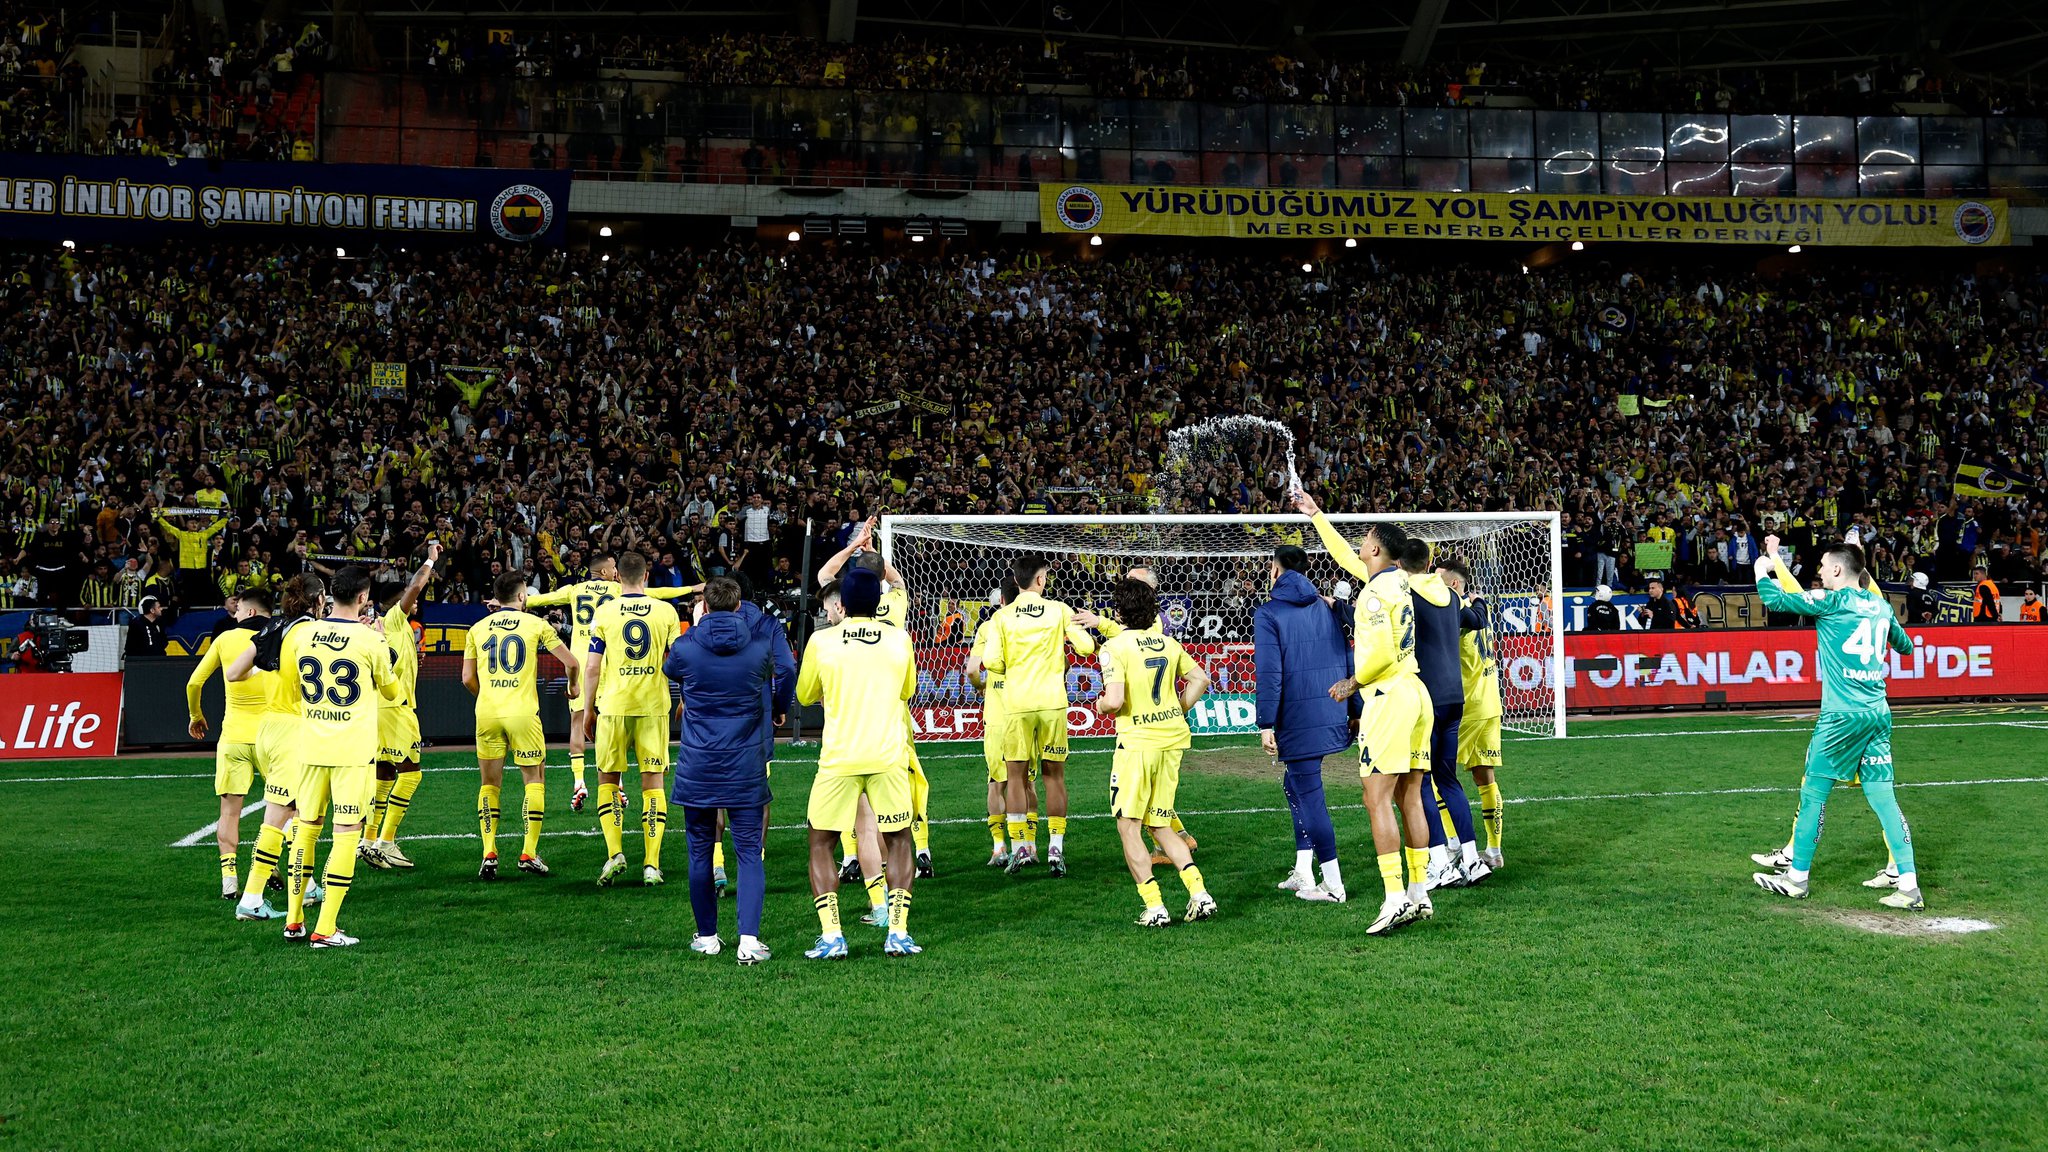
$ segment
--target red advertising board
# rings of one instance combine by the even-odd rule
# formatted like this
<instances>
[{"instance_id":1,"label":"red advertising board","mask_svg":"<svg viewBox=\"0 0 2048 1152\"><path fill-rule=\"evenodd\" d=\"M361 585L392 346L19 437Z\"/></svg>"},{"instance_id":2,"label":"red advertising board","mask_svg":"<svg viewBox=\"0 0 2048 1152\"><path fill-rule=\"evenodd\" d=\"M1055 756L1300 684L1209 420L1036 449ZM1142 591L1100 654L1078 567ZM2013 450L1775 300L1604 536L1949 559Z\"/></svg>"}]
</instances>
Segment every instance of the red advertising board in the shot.
<instances>
[{"instance_id":1,"label":"red advertising board","mask_svg":"<svg viewBox=\"0 0 2048 1152\"><path fill-rule=\"evenodd\" d=\"M61 673L0 675L0 760L111 756L117 752L122 702L122 673Z\"/></svg>"},{"instance_id":2,"label":"red advertising board","mask_svg":"<svg viewBox=\"0 0 2048 1152\"><path fill-rule=\"evenodd\" d=\"M1566 703L1570 710L1705 706L1711 704L1818 704L1821 695L1815 652L1816 633L1811 627L1762 630L1604 633L1567 635ZM2048 696L2048 628L2024 625L1957 625L1907 629L1916 649L1912 657L1890 653L1889 696L1894 700ZM1511 681L1541 675L1540 667L1517 660L1507 671Z\"/></svg>"}]
</instances>

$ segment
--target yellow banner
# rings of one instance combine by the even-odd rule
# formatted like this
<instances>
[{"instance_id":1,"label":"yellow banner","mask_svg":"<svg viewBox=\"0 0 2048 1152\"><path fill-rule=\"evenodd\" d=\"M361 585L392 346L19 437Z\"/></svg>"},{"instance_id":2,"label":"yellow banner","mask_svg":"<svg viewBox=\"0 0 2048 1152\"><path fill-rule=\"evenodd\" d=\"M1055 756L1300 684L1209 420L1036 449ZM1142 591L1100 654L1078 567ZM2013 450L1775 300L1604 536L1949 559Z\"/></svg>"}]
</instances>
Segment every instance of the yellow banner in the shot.
<instances>
[{"instance_id":1,"label":"yellow banner","mask_svg":"<svg viewBox=\"0 0 2048 1152\"><path fill-rule=\"evenodd\" d=\"M2010 243L2008 208L2004 200L1655 197L1505 193L1463 193L1044 184L1040 189L1041 229L1050 232L1226 237L1446 239L1539 242L1580 241L1841 246L2002 246Z\"/></svg>"}]
</instances>

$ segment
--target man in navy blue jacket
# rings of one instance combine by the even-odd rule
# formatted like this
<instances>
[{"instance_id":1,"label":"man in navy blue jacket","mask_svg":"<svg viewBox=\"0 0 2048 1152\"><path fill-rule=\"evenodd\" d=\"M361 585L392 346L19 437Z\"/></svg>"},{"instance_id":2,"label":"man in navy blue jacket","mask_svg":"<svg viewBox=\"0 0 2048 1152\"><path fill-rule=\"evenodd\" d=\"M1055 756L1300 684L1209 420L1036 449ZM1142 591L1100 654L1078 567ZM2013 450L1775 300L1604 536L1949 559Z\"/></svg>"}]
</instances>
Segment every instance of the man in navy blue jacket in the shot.
<instances>
[{"instance_id":1,"label":"man in navy blue jacket","mask_svg":"<svg viewBox=\"0 0 2048 1152\"><path fill-rule=\"evenodd\" d=\"M1309 557L1299 545L1277 547L1269 568L1272 584L1270 599L1255 612L1256 719L1264 749L1284 764L1283 783L1296 826L1297 856L1296 865L1279 887L1309 901L1345 902L1346 896L1337 857L1335 835L1324 793L1321 758L1347 748L1351 741L1349 704L1331 698L1330 687L1351 676L1351 659L1343 612L1321 597L1304 573ZM1319 884L1311 871L1311 861L1320 863L1322 878Z\"/></svg>"},{"instance_id":2,"label":"man in navy blue jacket","mask_svg":"<svg viewBox=\"0 0 2048 1152\"><path fill-rule=\"evenodd\" d=\"M671 800L683 808L689 858L689 887L697 934L692 949L717 954L717 896L712 875L712 852L720 837L717 816L724 809L732 832L738 868L739 964L756 964L769 958L769 949L758 939L765 889L762 843L771 791L767 774L776 732L793 706L797 667L782 625L742 598L738 583L720 576L707 582L694 626L675 643L665 660L664 672L681 687L683 698L680 742Z\"/></svg>"}]
</instances>

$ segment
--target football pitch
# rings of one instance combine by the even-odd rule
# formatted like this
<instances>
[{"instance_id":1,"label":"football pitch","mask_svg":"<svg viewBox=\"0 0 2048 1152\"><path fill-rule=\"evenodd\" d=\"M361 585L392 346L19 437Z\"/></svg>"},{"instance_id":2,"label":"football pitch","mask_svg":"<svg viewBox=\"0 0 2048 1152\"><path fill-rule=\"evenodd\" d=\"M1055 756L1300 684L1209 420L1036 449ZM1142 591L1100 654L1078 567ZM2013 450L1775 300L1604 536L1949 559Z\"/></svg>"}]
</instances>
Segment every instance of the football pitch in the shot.
<instances>
[{"instance_id":1,"label":"football pitch","mask_svg":"<svg viewBox=\"0 0 2048 1152\"><path fill-rule=\"evenodd\" d=\"M1221 912L1214 921L1144 931L1107 809L1108 748L1084 742L1071 763L1070 877L990 871L979 747L927 745L938 878L918 883L911 926L926 954L886 960L857 886L843 892L852 959L827 965L802 959L815 931L800 828L813 748L781 751L764 933L776 958L756 969L693 954L680 814L666 843L667 887L596 889L595 807L569 812L567 770L551 771L545 877L477 881L472 759L435 751L401 837L416 870L359 873L342 921L363 946L329 953L282 941L277 923L237 923L217 893L210 760L178 757L12 764L0 770L0 822L16 839L0 866L0 1036L0 1148L251 1148L293 1143L397 1149L882 1148L2009 1149L2040 1146L2048 1079L2048 860L2029 835L2048 822L2048 712L1967 708L1900 715L1894 746L1929 910L1892 913L1861 885L1885 860L1877 823L1854 789L1836 791L1806 902L1756 890L1748 856L1785 840L1810 718L1748 716L1575 723L1572 740L1511 739L1503 772L1506 868L1477 888L1437 893L1437 919L1377 940L1364 935L1381 895L1354 769L1333 756L1327 774L1352 903L1310 906L1274 889L1293 856L1278 775L1248 738L1203 741L1184 767L1179 801ZM501 849L517 851L516 786L510 782ZM1943 917L1989 921L1991 930L1945 933ZM1163 867L1161 885L1177 915L1185 896ZM638 875L637 810L626 843Z\"/></svg>"}]
</instances>

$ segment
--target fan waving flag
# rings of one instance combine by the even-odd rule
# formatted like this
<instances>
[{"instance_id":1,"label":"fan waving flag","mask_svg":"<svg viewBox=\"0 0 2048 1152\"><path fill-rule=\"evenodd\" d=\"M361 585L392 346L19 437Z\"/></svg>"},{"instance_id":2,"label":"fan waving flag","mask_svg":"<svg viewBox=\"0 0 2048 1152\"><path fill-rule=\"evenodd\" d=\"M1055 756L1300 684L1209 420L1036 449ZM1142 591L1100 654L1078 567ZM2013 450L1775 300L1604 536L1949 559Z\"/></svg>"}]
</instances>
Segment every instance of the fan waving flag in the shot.
<instances>
[{"instance_id":1,"label":"fan waving flag","mask_svg":"<svg viewBox=\"0 0 2048 1152\"><path fill-rule=\"evenodd\" d=\"M1980 460L1966 459L1956 470L1953 489L1956 496L2001 498L2026 495L2038 489L2038 480Z\"/></svg>"}]
</instances>

